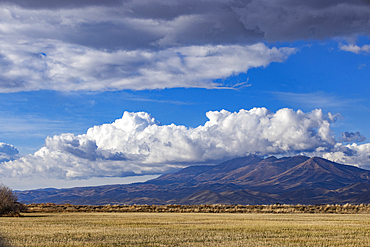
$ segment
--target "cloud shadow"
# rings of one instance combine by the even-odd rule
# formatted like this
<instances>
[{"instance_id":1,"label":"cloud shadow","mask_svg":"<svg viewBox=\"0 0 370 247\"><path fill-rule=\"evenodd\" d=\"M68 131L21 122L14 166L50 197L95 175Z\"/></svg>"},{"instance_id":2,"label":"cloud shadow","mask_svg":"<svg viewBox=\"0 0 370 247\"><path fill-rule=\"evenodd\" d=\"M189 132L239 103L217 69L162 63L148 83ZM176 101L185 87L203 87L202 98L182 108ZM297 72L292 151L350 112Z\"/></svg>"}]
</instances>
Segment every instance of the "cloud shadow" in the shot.
<instances>
[{"instance_id":1,"label":"cloud shadow","mask_svg":"<svg viewBox=\"0 0 370 247\"><path fill-rule=\"evenodd\" d=\"M11 246L8 241L4 238L4 237L0 232L0 247L10 247Z\"/></svg>"}]
</instances>

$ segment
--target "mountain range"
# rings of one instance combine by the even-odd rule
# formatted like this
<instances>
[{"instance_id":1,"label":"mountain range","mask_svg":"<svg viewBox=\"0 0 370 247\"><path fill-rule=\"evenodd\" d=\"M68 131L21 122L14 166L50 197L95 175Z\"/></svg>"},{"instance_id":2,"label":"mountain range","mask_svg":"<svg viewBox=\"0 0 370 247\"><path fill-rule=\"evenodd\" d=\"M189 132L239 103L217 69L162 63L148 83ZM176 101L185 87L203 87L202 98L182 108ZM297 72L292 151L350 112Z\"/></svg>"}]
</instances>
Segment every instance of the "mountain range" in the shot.
<instances>
[{"instance_id":1,"label":"mountain range","mask_svg":"<svg viewBox=\"0 0 370 247\"><path fill-rule=\"evenodd\" d=\"M298 204L339 204L350 203L355 204L370 203L370 171L351 166L339 164L322 158L300 156L277 158L273 156L263 159L253 154L245 157L232 159L215 166L202 165L198 166L191 166L170 174L166 174L143 183L139 183L120 185L110 185L91 187L80 187L65 189L46 189L23 191L16 192L21 203L55 203L59 204L66 203L85 205L120 204L251 204L271 204L275 203Z\"/></svg>"}]
</instances>

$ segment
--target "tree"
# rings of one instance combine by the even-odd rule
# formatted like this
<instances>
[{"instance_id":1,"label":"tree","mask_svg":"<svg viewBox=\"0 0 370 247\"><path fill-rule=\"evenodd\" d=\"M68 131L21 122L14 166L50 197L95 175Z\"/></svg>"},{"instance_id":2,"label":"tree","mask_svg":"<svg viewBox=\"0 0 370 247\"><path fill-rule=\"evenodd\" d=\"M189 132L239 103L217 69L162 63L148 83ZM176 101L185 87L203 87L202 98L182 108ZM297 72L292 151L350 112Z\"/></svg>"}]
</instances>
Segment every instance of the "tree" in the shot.
<instances>
[{"instance_id":1,"label":"tree","mask_svg":"<svg viewBox=\"0 0 370 247\"><path fill-rule=\"evenodd\" d=\"M23 209L23 205L17 202L18 199L15 193L8 187L2 184L0 184L0 216L2 215L6 215L19 216L20 211Z\"/></svg>"}]
</instances>

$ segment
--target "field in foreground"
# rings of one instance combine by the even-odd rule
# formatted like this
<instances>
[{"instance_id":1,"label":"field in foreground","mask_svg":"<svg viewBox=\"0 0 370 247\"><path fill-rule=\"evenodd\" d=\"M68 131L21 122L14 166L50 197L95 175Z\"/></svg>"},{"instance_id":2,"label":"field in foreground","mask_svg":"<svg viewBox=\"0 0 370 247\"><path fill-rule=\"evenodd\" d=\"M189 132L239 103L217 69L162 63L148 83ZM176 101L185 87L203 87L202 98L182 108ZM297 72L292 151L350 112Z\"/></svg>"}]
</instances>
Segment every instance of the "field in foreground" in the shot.
<instances>
[{"instance_id":1,"label":"field in foreground","mask_svg":"<svg viewBox=\"0 0 370 247\"><path fill-rule=\"evenodd\" d=\"M14 218L0 218L1 246L370 246L370 214L229 214L214 214L192 213L183 214L175 213L39 213L25 213L24 217Z\"/></svg>"}]
</instances>

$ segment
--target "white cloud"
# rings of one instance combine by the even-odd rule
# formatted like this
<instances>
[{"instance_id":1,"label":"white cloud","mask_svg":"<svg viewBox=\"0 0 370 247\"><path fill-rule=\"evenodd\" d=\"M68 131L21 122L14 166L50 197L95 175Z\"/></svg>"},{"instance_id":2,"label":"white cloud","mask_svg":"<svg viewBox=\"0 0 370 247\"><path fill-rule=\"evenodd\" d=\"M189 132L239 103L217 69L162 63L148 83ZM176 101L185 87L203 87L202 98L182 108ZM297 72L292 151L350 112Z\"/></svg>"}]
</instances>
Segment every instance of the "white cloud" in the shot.
<instances>
[{"instance_id":1,"label":"white cloud","mask_svg":"<svg viewBox=\"0 0 370 247\"><path fill-rule=\"evenodd\" d=\"M128 51L119 50L114 52L102 51L79 46L73 46L61 43L49 41L48 43L35 43L31 45L20 42L12 44L3 41L0 45L0 73L0 92L28 91L44 89L62 91L86 90L97 91L131 89L139 90L148 89L159 89L179 87L212 88L224 86L212 81L219 78L226 78L233 75L245 72L254 67L266 66L273 62L282 62L296 50L292 48L269 48L262 43L248 46L196 46L166 49L162 51L146 51L142 50Z\"/></svg>"},{"instance_id":2,"label":"white cloud","mask_svg":"<svg viewBox=\"0 0 370 247\"><path fill-rule=\"evenodd\" d=\"M119 177L150 174L159 174L190 165L203 163L214 164L226 159L249 154L270 155L293 155L299 153L322 156L340 162L347 161L351 164L362 166L367 166L370 158L366 155L368 144L357 146L343 146L335 140L330 125L336 118L330 113L326 115L319 109L306 113L285 108L274 113L264 108L254 108L250 110L242 110L238 112L218 111L211 111L206 113L209 120L203 125L196 128L190 128L173 124L169 125L162 125L146 112L131 113L126 111L121 118L112 123L92 127L83 135L64 134L46 138L46 145L34 154L26 156L14 161L1 163L0 174L6 177L38 177L64 179L86 179L94 177Z\"/></svg>"},{"instance_id":3,"label":"white cloud","mask_svg":"<svg viewBox=\"0 0 370 247\"><path fill-rule=\"evenodd\" d=\"M345 142L362 142L366 140L365 136L361 135L360 132L352 133L354 132L343 132L345 133L341 133L342 137L341 139L340 137L340 141Z\"/></svg>"},{"instance_id":4,"label":"white cloud","mask_svg":"<svg viewBox=\"0 0 370 247\"><path fill-rule=\"evenodd\" d=\"M212 88L225 86L216 84L211 81L245 72L250 68L266 66L272 62L282 62L295 50L291 48L269 48L260 42L279 41L341 37L354 37L368 34L370 10L369 6L361 1L318 1L300 2L288 0L271 1L257 0L241 2L232 0L212 1L159 1L145 0L123 1L86 1L73 3L72 1L40 1L34 2L19 0L0 2L0 92L13 92L45 89L66 91L73 90L87 90L96 91L130 89L136 90L181 87L191 87ZM344 46L341 49L368 51L370 47Z\"/></svg>"},{"instance_id":5,"label":"white cloud","mask_svg":"<svg viewBox=\"0 0 370 247\"><path fill-rule=\"evenodd\" d=\"M352 52L357 54L362 53L369 53L370 51L370 45L364 45L361 47L356 45L352 45L352 44L350 45L341 45L340 48L341 50L346 51Z\"/></svg>"},{"instance_id":6,"label":"white cloud","mask_svg":"<svg viewBox=\"0 0 370 247\"><path fill-rule=\"evenodd\" d=\"M19 151L13 146L12 145L0 142L0 162L4 162L17 159L19 158Z\"/></svg>"},{"instance_id":7,"label":"white cloud","mask_svg":"<svg viewBox=\"0 0 370 247\"><path fill-rule=\"evenodd\" d=\"M359 145L355 143L346 145L344 145L341 143L337 143L331 150L327 150L319 148L314 152L310 153L311 157L313 155L322 157L329 160L343 164L356 166L365 169L370 169L370 143Z\"/></svg>"}]
</instances>

